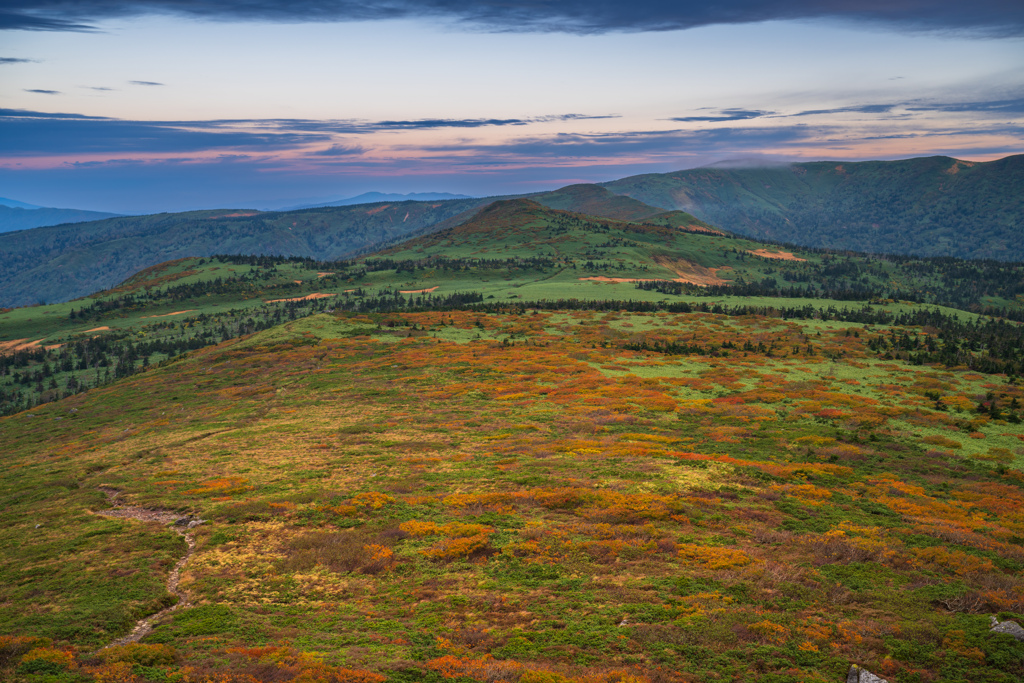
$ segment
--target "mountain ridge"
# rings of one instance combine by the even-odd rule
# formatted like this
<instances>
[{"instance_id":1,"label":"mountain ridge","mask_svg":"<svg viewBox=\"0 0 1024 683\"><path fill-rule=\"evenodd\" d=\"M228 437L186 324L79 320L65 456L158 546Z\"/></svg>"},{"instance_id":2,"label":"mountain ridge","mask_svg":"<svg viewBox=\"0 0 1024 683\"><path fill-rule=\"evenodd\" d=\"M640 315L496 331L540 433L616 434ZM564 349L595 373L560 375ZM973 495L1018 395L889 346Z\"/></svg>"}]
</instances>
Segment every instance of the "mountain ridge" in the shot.
<instances>
[{"instance_id":1,"label":"mountain ridge","mask_svg":"<svg viewBox=\"0 0 1024 683\"><path fill-rule=\"evenodd\" d=\"M87 222L120 216L121 214L74 209L68 209L48 207L39 207L12 200L0 199L0 233L5 233L49 226Z\"/></svg>"},{"instance_id":2,"label":"mountain ridge","mask_svg":"<svg viewBox=\"0 0 1024 683\"><path fill-rule=\"evenodd\" d=\"M804 245L865 252L1024 260L1024 154L987 162L972 162L939 156L896 161L824 161L746 168L705 167L660 174L643 174L599 184L609 190L661 208L685 210L718 227L751 237Z\"/></svg>"}]
</instances>

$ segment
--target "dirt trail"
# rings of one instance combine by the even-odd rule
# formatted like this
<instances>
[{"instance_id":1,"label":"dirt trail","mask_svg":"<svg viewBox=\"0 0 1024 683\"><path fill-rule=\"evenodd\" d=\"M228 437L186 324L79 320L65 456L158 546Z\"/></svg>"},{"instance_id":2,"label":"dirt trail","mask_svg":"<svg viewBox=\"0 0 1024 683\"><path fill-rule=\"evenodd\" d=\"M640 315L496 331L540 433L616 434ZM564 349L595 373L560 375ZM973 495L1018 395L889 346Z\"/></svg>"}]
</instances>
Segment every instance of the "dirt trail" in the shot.
<instances>
[{"instance_id":1,"label":"dirt trail","mask_svg":"<svg viewBox=\"0 0 1024 683\"><path fill-rule=\"evenodd\" d=\"M169 510L145 508L120 504L119 499L120 492L115 489L100 487L115 508L95 513L102 516L143 521L153 521L172 526L173 530L185 538L187 545L186 554L177 562L168 577L166 590L178 598L178 603L139 620L130 633L102 647L100 651L112 647L137 642L152 632L155 622L170 613L190 605L187 595L178 588L182 570L193 554L196 546L194 528L204 521Z\"/></svg>"}]
</instances>

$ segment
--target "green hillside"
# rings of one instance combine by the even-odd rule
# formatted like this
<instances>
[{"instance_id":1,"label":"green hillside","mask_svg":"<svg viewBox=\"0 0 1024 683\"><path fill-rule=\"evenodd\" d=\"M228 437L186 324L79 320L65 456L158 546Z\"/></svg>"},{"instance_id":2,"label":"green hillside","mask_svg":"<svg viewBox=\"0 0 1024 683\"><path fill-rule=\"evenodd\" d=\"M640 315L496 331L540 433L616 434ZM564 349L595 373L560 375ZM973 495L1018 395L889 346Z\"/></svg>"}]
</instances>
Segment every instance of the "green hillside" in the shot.
<instances>
[{"instance_id":1,"label":"green hillside","mask_svg":"<svg viewBox=\"0 0 1024 683\"><path fill-rule=\"evenodd\" d=\"M771 241L837 250L1024 261L1020 222L1024 212L1024 155L980 165L939 157L898 162L820 163L765 169L698 169L668 174L638 176L600 185L574 185L528 197L544 206L617 220L734 233ZM224 254L267 254L333 260L370 251L463 222L497 198L385 203L281 212L227 210L119 218L0 234L0 307L70 300L112 286L139 270L178 258Z\"/></svg>"},{"instance_id":2,"label":"green hillside","mask_svg":"<svg viewBox=\"0 0 1024 683\"><path fill-rule=\"evenodd\" d=\"M944 156L895 161L797 163L780 167L735 169L701 168L671 173L636 176L602 184L611 191L666 209L683 209L721 228L756 238L811 246L867 252L1024 261L1024 154L986 163L963 162Z\"/></svg>"},{"instance_id":3,"label":"green hillside","mask_svg":"<svg viewBox=\"0 0 1024 683\"><path fill-rule=\"evenodd\" d=\"M842 680L853 664L897 682L948 681L1015 683L1024 675L1024 643L990 629L990 619L1024 622L1024 461L1021 386L1010 376L920 360L918 354L955 336L931 325L896 322L894 304L851 307L844 318L834 300L808 300L806 312L716 296L695 303L638 289L629 298L524 305L496 294L570 266L570 244L625 226L514 202L492 208L461 233L481 255L464 259L456 242L423 271L397 252L345 264L344 281L364 274L376 293L408 280L492 286L496 300L459 303L420 293L371 295L361 286L315 316L300 310L259 331L235 330L177 359L0 419L0 504L0 678L17 683L448 683L687 683L716 680L822 683ZM136 297L129 321L164 313L168 304L246 289L275 297L304 273L325 281L305 263L236 258L236 262L181 262L143 275L91 303ZM494 258L498 243L511 247L532 231L562 253L533 261ZM213 314L175 321L171 337L230 322ZM634 286L563 280L567 294ZM628 233L675 244L663 228ZM678 244L720 237L681 233ZM423 240L412 248L427 251L444 242Z\"/></svg>"},{"instance_id":4,"label":"green hillside","mask_svg":"<svg viewBox=\"0 0 1024 683\"><path fill-rule=\"evenodd\" d=\"M55 226L0 235L0 306L19 306L72 299L111 287L141 269L178 258L226 253L301 256L322 259L334 259L406 237L427 226L440 224L483 203L480 199L439 202L408 202L321 208L287 212L266 212L225 210L115 218L81 224Z\"/></svg>"},{"instance_id":5,"label":"green hillside","mask_svg":"<svg viewBox=\"0 0 1024 683\"><path fill-rule=\"evenodd\" d=\"M713 232L682 212L654 216L666 224L624 222L551 209L529 199L495 201L465 222L400 244L388 250L346 261L228 255L177 260L144 270L115 288L70 302L0 311L0 415L114 381L185 353L314 313L337 309L366 312L511 304L547 308L613 301L628 309L755 313L796 318L832 318L849 322L923 325L932 329L933 342L900 338L878 350L918 361L964 365L987 372L1024 374L1024 353L1019 326L995 322L980 314L993 314L1013 320L1024 320L1024 268L1021 264L840 254L811 250L785 251L776 246Z\"/></svg>"},{"instance_id":6,"label":"green hillside","mask_svg":"<svg viewBox=\"0 0 1024 683\"><path fill-rule=\"evenodd\" d=\"M120 218L73 226L60 226L0 236L0 249L6 257L0 264L0 306L17 306L68 300L110 287L137 271L177 258L223 254L254 254L292 256L327 261L374 250L416 235L436 231L472 218L477 209L501 198L431 201L412 201L318 208L283 212L224 210ZM577 185L532 197L548 206L622 220L639 220L699 230L714 229L684 212L666 212L593 185Z\"/></svg>"},{"instance_id":7,"label":"green hillside","mask_svg":"<svg viewBox=\"0 0 1024 683\"><path fill-rule=\"evenodd\" d=\"M627 221L635 221L647 219L664 211L626 196L618 195L598 185L590 184L579 184L564 187L556 191L530 196L529 198L550 208Z\"/></svg>"},{"instance_id":8,"label":"green hillside","mask_svg":"<svg viewBox=\"0 0 1024 683\"><path fill-rule=\"evenodd\" d=\"M679 211L629 222L555 209L529 199L500 201L386 250L339 262L252 255L183 258L147 268L110 289L75 301L0 311L0 636L0 679L26 683L685 683L730 680L805 683L840 681L855 664L897 683L932 681L1015 683L1024 676L1024 642L991 629L990 619L1024 623L1024 339L1022 264L863 255L781 247L717 232ZM569 188L551 202L596 203L609 212L637 207L584 188Z\"/></svg>"}]
</instances>

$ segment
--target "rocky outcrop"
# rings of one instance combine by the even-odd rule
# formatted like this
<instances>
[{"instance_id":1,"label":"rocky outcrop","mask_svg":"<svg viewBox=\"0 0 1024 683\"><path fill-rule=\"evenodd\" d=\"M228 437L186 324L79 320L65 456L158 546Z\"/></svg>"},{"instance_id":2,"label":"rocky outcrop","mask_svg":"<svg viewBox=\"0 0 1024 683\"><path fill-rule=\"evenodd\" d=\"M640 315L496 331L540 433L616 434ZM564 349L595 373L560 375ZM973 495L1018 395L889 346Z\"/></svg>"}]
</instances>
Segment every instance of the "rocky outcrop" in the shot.
<instances>
[{"instance_id":1,"label":"rocky outcrop","mask_svg":"<svg viewBox=\"0 0 1024 683\"><path fill-rule=\"evenodd\" d=\"M869 671L854 664L851 666L846 678L846 683L888 683L887 679L883 679Z\"/></svg>"},{"instance_id":2,"label":"rocky outcrop","mask_svg":"<svg viewBox=\"0 0 1024 683\"><path fill-rule=\"evenodd\" d=\"M1024 629L1017 622L1009 621L999 622L995 616L991 616L992 627L989 632L998 633L1002 633L1014 637L1016 640L1024 642Z\"/></svg>"}]
</instances>

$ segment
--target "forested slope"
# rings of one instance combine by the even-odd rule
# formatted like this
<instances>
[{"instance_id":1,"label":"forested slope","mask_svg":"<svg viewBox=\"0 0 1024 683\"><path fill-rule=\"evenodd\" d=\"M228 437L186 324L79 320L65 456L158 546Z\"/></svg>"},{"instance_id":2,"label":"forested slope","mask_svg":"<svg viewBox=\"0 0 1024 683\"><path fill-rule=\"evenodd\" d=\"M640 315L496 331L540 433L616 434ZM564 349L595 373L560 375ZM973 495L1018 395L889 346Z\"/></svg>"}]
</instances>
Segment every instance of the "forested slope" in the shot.
<instances>
[{"instance_id":1,"label":"forested slope","mask_svg":"<svg viewBox=\"0 0 1024 683\"><path fill-rule=\"evenodd\" d=\"M1024 260L1024 156L1019 155L985 163L974 163L941 156L894 161L800 163L768 168L700 168L670 173L635 176L603 184L607 189L665 209L683 209L718 227L752 237L834 249L851 249L866 252L1010 260Z\"/></svg>"}]
</instances>

